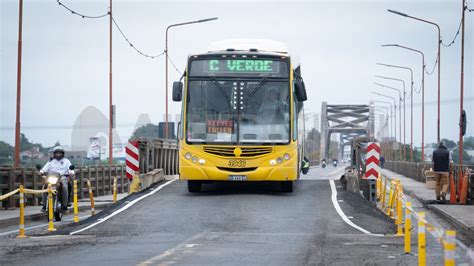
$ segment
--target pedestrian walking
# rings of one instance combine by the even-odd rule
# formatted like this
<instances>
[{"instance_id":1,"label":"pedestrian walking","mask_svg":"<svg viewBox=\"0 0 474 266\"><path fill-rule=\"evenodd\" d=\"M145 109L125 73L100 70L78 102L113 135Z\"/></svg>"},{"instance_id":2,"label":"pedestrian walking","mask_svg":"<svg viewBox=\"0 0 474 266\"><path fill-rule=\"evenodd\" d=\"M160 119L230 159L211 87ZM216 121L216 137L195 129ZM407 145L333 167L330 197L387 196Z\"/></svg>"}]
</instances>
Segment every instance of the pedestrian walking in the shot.
<instances>
[{"instance_id":1,"label":"pedestrian walking","mask_svg":"<svg viewBox=\"0 0 474 266\"><path fill-rule=\"evenodd\" d=\"M452 156L445 146L443 142L440 142L437 149L433 151L432 159L434 166L434 174L436 185L435 191L436 193L436 198L438 201L442 200L444 204L446 200L446 196L448 189L448 182L450 169L452 168Z\"/></svg>"}]
</instances>

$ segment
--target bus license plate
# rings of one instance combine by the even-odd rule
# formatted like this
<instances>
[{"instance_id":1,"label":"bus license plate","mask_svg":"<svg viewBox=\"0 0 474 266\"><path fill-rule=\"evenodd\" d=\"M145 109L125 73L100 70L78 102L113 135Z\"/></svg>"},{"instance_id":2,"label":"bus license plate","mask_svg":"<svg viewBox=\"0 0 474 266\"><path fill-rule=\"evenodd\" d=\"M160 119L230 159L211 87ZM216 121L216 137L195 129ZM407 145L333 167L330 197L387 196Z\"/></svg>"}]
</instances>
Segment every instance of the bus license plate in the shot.
<instances>
[{"instance_id":1,"label":"bus license plate","mask_svg":"<svg viewBox=\"0 0 474 266\"><path fill-rule=\"evenodd\" d=\"M229 175L228 179L231 181L245 181L247 180L247 176L243 175Z\"/></svg>"}]
</instances>

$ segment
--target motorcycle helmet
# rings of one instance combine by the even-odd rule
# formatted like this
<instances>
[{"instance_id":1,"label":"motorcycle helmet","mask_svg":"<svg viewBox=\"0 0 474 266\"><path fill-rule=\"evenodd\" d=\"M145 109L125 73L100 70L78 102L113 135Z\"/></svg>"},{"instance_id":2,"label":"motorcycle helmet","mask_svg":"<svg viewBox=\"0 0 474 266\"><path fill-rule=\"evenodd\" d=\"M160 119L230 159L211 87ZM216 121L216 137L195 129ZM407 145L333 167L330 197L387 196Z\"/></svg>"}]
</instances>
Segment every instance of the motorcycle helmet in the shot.
<instances>
[{"instance_id":1,"label":"motorcycle helmet","mask_svg":"<svg viewBox=\"0 0 474 266\"><path fill-rule=\"evenodd\" d=\"M55 147L54 147L53 151L53 155L54 159L59 160L61 160L64 156L65 152L63 147L61 146L57 146Z\"/></svg>"}]
</instances>

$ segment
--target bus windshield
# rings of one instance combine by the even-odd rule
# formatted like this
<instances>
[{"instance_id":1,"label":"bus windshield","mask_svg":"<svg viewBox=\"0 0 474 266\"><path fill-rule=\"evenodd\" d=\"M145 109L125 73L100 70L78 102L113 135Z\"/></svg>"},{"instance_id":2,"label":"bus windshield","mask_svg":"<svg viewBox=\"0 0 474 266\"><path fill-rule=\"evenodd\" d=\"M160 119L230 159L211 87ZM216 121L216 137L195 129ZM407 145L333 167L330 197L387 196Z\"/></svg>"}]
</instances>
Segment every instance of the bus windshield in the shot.
<instances>
[{"instance_id":1,"label":"bus windshield","mask_svg":"<svg viewBox=\"0 0 474 266\"><path fill-rule=\"evenodd\" d=\"M191 143L254 144L280 144L289 143L290 117L290 101L288 80L271 81L266 79L232 80L218 80L212 77L205 80L189 80L188 87L186 117L186 140Z\"/></svg>"}]
</instances>

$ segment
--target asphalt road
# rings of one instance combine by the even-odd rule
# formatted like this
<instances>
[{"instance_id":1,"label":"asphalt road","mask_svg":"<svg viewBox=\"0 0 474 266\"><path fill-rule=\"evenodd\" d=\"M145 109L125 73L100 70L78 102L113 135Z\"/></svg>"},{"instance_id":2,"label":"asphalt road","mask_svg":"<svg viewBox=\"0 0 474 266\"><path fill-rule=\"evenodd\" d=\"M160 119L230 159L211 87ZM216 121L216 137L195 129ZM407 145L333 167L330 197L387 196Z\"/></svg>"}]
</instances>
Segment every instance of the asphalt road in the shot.
<instances>
[{"instance_id":1,"label":"asphalt road","mask_svg":"<svg viewBox=\"0 0 474 266\"><path fill-rule=\"evenodd\" d=\"M330 166L325 169L314 168L297 183L294 193L288 194L279 193L276 185L261 183L239 183L235 184L221 183L205 185L201 194L189 194L184 181L174 181L129 208L99 224L77 234L84 236L74 243L74 237L68 236L60 237L69 244L50 246L40 245L14 249L0 258L0 264L44 265L54 263L58 265L72 264L79 265L99 264L104 265L171 265L209 264L242 265L305 265L310 264L329 265L397 265L416 264L418 257L403 255L403 239L392 236L395 227L387 218L358 195L341 191L337 181L333 185L337 190L337 203L343 214L338 213L331 198L332 193L329 179L338 179L343 171L342 165L337 168ZM98 221L90 220L76 227L68 228L68 233L86 227ZM341 214L355 225L373 234L365 233L355 228L342 219ZM442 263L441 258L429 258L430 265Z\"/></svg>"}]
</instances>

